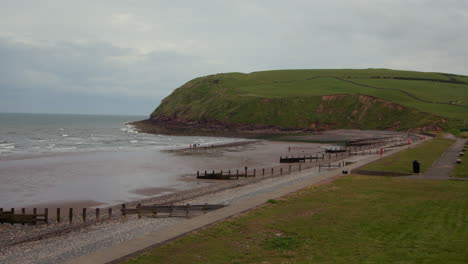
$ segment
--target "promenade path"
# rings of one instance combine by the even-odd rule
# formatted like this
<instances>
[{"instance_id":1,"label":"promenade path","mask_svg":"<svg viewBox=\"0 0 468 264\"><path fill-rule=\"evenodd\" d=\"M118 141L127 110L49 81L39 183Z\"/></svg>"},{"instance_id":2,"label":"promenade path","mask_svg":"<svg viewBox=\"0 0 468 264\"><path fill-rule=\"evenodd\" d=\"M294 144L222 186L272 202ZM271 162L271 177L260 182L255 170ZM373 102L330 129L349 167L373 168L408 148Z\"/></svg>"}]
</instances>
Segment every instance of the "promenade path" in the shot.
<instances>
[{"instance_id":1,"label":"promenade path","mask_svg":"<svg viewBox=\"0 0 468 264\"><path fill-rule=\"evenodd\" d=\"M412 179L440 180L447 180L451 179L464 180L468 180L468 178L455 178L451 177L452 171L455 166L459 154L462 150L466 139L455 138L453 135L449 134L444 137L451 139L456 139L455 143L434 162L431 167L426 170L427 171L420 175L414 175L405 177L405 178Z\"/></svg>"}]
</instances>

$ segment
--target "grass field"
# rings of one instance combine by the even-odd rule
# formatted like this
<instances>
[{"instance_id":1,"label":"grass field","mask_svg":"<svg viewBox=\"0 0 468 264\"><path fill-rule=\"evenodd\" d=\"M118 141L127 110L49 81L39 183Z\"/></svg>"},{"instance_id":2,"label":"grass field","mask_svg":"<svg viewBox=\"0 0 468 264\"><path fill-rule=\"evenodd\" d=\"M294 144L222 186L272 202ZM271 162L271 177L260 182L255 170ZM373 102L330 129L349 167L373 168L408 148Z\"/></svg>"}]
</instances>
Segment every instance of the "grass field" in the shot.
<instances>
[{"instance_id":1,"label":"grass field","mask_svg":"<svg viewBox=\"0 0 468 264\"><path fill-rule=\"evenodd\" d=\"M468 263L468 206L468 182L410 180L394 178L349 175L342 177L331 183L313 187L284 199L271 201L266 206L252 211L242 216L216 224L210 228L185 236L126 262L135 264L160 263L313 263L321 264L386 263L453 263Z\"/></svg>"},{"instance_id":2,"label":"grass field","mask_svg":"<svg viewBox=\"0 0 468 264\"><path fill-rule=\"evenodd\" d=\"M420 144L416 146L387 157L383 159L369 164L359 169L363 170L392 172L409 173L413 173L412 166L413 160L419 160L421 164L421 172L423 172L432 165L433 162L454 143L454 140L445 139L440 136L428 141Z\"/></svg>"},{"instance_id":3,"label":"grass field","mask_svg":"<svg viewBox=\"0 0 468 264\"><path fill-rule=\"evenodd\" d=\"M381 69L351 70L287 70L256 72L248 74L238 73L217 74L194 79L174 91L153 113L153 117L160 115L174 117L180 120L215 120L230 123L272 125L287 127L308 127L312 124L318 124L326 128L330 127L341 128L383 129L394 128L404 129L436 123L441 124L448 128L463 128L468 115L468 108L453 105L468 105L468 77L438 73L430 73ZM337 97L332 100L323 98L324 95L355 95L349 98ZM377 101L366 98L361 98L356 95L366 95L386 100ZM440 116L451 120L448 124L440 121L434 116ZM428 103L414 98L413 96L425 100L448 104ZM386 102L392 102L407 108L401 109Z\"/></svg>"}]
</instances>

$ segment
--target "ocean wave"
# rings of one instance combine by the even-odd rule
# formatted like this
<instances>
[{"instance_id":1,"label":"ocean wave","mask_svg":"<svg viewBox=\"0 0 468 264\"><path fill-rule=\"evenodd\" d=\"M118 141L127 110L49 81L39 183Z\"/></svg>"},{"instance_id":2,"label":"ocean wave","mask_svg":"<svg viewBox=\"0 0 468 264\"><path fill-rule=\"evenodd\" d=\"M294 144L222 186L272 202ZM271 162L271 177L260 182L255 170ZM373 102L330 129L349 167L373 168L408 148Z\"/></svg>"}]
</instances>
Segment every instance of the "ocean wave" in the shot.
<instances>
[{"instance_id":1,"label":"ocean wave","mask_svg":"<svg viewBox=\"0 0 468 264\"><path fill-rule=\"evenodd\" d=\"M136 127L126 122L125 124L124 122L125 127L120 129L121 131L132 134L138 134L138 130L137 132Z\"/></svg>"},{"instance_id":2,"label":"ocean wave","mask_svg":"<svg viewBox=\"0 0 468 264\"><path fill-rule=\"evenodd\" d=\"M66 134L62 134L62 137L68 137L70 135Z\"/></svg>"},{"instance_id":3,"label":"ocean wave","mask_svg":"<svg viewBox=\"0 0 468 264\"><path fill-rule=\"evenodd\" d=\"M0 143L0 153L7 152L9 152L16 148L16 146L12 143ZM5 142L4 140L3 142Z\"/></svg>"}]
</instances>

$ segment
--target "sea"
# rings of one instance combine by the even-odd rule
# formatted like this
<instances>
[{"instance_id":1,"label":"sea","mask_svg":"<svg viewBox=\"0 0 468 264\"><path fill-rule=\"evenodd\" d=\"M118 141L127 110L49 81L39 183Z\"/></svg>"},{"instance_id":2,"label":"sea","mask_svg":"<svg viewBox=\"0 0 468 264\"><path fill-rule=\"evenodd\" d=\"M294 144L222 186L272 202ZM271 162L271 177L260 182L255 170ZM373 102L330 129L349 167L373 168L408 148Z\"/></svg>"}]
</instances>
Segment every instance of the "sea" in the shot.
<instances>
[{"instance_id":1,"label":"sea","mask_svg":"<svg viewBox=\"0 0 468 264\"><path fill-rule=\"evenodd\" d=\"M94 115L48 114L0 113L0 159L7 157L52 153L94 151L132 150L141 149L166 149L188 147L192 144L209 145L237 141L237 139L228 138L210 137L169 136L138 133L129 122L146 119L146 116L116 116Z\"/></svg>"},{"instance_id":2,"label":"sea","mask_svg":"<svg viewBox=\"0 0 468 264\"><path fill-rule=\"evenodd\" d=\"M204 184L193 180L196 170L224 168L243 162L245 158L241 155L232 157L222 153L192 153L186 154L164 150L187 148L193 143L202 146L235 142L243 139L215 137L173 136L138 133L129 122L146 119L146 116L110 116L86 115L0 113L0 208L23 207L75 205L85 206L112 205L197 187Z\"/></svg>"}]
</instances>

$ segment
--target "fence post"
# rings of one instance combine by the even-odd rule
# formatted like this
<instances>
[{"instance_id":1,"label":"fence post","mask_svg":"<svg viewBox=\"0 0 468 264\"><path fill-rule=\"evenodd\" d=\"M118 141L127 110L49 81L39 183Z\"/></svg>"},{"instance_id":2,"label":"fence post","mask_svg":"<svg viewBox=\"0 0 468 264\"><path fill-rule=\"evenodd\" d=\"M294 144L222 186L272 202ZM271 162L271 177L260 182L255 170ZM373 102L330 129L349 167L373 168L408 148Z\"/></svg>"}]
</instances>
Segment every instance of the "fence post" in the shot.
<instances>
[{"instance_id":1,"label":"fence post","mask_svg":"<svg viewBox=\"0 0 468 264\"><path fill-rule=\"evenodd\" d=\"M45 219L45 223L48 224L48 208L45 208L44 211L45 217L44 215Z\"/></svg>"},{"instance_id":2,"label":"fence post","mask_svg":"<svg viewBox=\"0 0 468 264\"><path fill-rule=\"evenodd\" d=\"M237 180L239 179L239 172L238 168L236 172Z\"/></svg>"},{"instance_id":3,"label":"fence post","mask_svg":"<svg viewBox=\"0 0 468 264\"><path fill-rule=\"evenodd\" d=\"M228 174L230 177L231 174L231 170L228 170Z\"/></svg>"},{"instance_id":4,"label":"fence post","mask_svg":"<svg viewBox=\"0 0 468 264\"><path fill-rule=\"evenodd\" d=\"M112 217L112 208L108 208L108 218L111 219Z\"/></svg>"},{"instance_id":5,"label":"fence post","mask_svg":"<svg viewBox=\"0 0 468 264\"><path fill-rule=\"evenodd\" d=\"M281 166L280 171L280 175L282 175L282 172L283 170Z\"/></svg>"},{"instance_id":6,"label":"fence post","mask_svg":"<svg viewBox=\"0 0 468 264\"><path fill-rule=\"evenodd\" d=\"M96 208L96 222L99 223L100 219L100 208Z\"/></svg>"},{"instance_id":7,"label":"fence post","mask_svg":"<svg viewBox=\"0 0 468 264\"><path fill-rule=\"evenodd\" d=\"M11 224L12 225L14 225L14 221L13 220L15 213L15 209L13 208L11 208L11 213L12 217L11 221L12 219Z\"/></svg>"},{"instance_id":8,"label":"fence post","mask_svg":"<svg viewBox=\"0 0 468 264\"><path fill-rule=\"evenodd\" d=\"M37 224L37 209L35 208L33 208L33 214L34 220L34 224Z\"/></svg>"},{"instance_id":9,"label":"fence post","mask_svg":"<svg viewBox=\"0 0 468 264\"><path fill-rule=\"evenodd\" d=\"M72 224L73 212L73 208L69 208L69 224Z\"/></svg>"},{"instance_id":10,"label":"fence post","mask_svg":"<svg viewBox=\"0 0 468 264\"><path fill-rule=\"evenodd\" d=\"M262 176L266 175L265 174L265 168L263 168L262 171Z\"/></svg>"},{"instance_id":11,"label":"fence post","mask_svg":"<svg viewBox=\"0 0 468 264\"><path fill-rule=\"evenodd\" d=\"M271 171L271 176L275 175L274 174L274 168L272 166Z\"/></svg>"},{"instance_id":12,"label":"fence post","mask_svg":"<svg viewBox=\"0 0 468 264\"><path fill-rule=\"evenodd\" d=\"M86 208L83 208L82 213L83 223L86 222Z\"/></svg>"},{"instance_id":13,"label":"fence post","mask_svg":"<svg viewBox=\"0 0 468 264\"><path fill-rule=\"evenodd\" d=\"M61 220L60 208L57 208L56 216L57 222L58 223L60 224Z\"/></svg>"},{"instance_id":14,"label":"fence post","mask_svg":"<svg viewBox=\"0 0 468 264\"><path fill-rule=\"evenodd\" d=\"M197 171L197 178L199 178L199 171Z\"/></svg>"},{"instance_id":15,"label":"fence post","mask_svg":"<svg viewBox=\"0 0 468 264\"><path fill-rule=\"evenodd\" d=\"M136 208L137 210L138 219L141 219L141 214L140 210L141 204L137 204ZM213 173L214 175L214 170Z\"/></svg>"},{"instance_id":16,"label":"fence post","mask_svg":"<svg viewBox=\"0 0 468 264\"><path fill-rule=\"evenodd\" d=\"M121 206L121 214L124 221L126 217L126 213L125 209L126 211L126 206L127 205L123 204ZM206 172L205 173L206 175Z\"/></svg>"},{"instance_id":17,"label":"fence post","mask_svg":"<svg viewBox=\"0 0 468 264\"><path fill-rule=\"evenodd\" d=\"M25 218L25 208L23 208L21 209L23 218L22 219L21 224L24 225L25 224L24 220Z\"/></svg>"}]
</instances>

